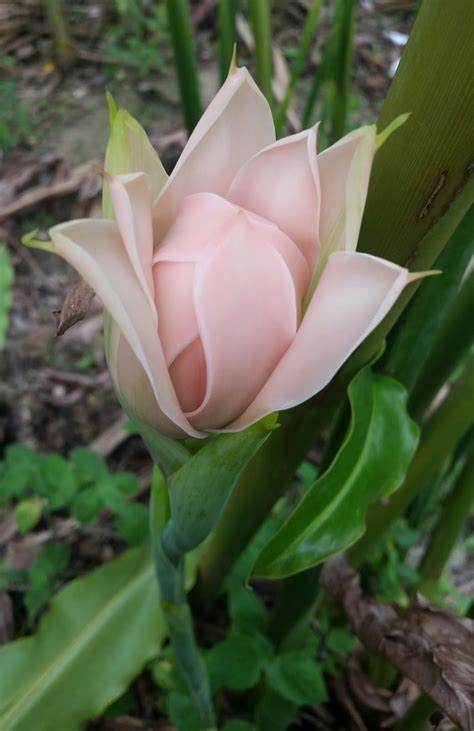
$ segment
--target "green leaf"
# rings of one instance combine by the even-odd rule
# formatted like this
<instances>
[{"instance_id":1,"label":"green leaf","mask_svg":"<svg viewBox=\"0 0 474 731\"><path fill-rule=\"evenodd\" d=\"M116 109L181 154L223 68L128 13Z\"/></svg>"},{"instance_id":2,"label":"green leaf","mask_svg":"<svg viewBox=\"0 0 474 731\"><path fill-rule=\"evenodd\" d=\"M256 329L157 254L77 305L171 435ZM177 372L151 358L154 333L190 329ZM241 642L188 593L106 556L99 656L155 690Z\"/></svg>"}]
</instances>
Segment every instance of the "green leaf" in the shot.
<instances>
[{"instance_id":1,"label":"green leaf","mask_svg":"<svg viewBox=\"0 0 474 731\"><path fill-rule=\"evenodd\" d=\"M0 464L0 504L8 502L11 498L15 497L19 498L24 494L31 483L39 465L39 457L34 451L25 445L19 443L8 446L5 450L5 459L3 465Z\"/></svg>"},{"instance_id":2,"label":"green leaf","mask_svg":"<svg viewBox=\"0 0 474 731\"><path fill-rule=\"evenodd\" d=\"M81 485L86 485L90 483L94 483L101 477L107 474L107 467L103 457L87 447L80 447L72 450L69 455L75 470L76 475Z\"/></svg>"},{"instance_id":3,"label":"green leaf","mask_svg":"<svg viewBox=\"0 0 474 731\"><path fill-rule=\"evenodd\" d=\"M259 729L253 724L243 720L236 719L226 722L222 728L222 731L259 731Z\"/></svg>"},{"instance_id":4,"label":"green leaf","mask_svg":"<svg viewBox=\"0 0 474 731\"><path fill-rule=\"evenodd\" d=\"M201 731L202 727L200 722L193 702L190 697L183 693L177 692L171 692L168 696L166 706L167 714L169 718L179 731Z\"/></svg>"},{"instance_id":5,"label":"green leaf","mask_svg":"<svg viewBox=\"0 0 474 731\"><path fill-rule=\"evenodd\" d=\"M352 634L345 630L340 628L333 628L328 634L325 639L326 645L331 651L338 655L345 656L353 649L356 643L356 638Z\"/></svg>"},{"instance_id":6,"label":"green leaf","mask_svg":"<svg viewBox=\"0 0 474 731\"><path fill-rule=\"evenodd\" d=\"M36 563L28 569L27 574L29 585L24 600L28 613L30 619L34 617L39 610L48 602L52 593L55 581L58 576L67 569L70 559L70 549L67 544L59 542L51 542L43 546Z\"/></svg>"},{"instance_id":7,"label":"green leaf","mask_svg":"<svg viewBox=\"0 0 474 731\"><path fill-rule=\"evenodd\" d=\"M267 663L265 670L268 685L280 695L291 702L300 705L323 703L327 700L327 691L320 665L305 651L295 651L282 652Z\"/></svg>"},{"instance_id":8,"label":"green leaf","mask_svg":"<svg viewBox=\"0 0 474 731\"><path fill-rule=\"evenodd\" d=\"M282 527L263 549L254 566L253 574L271 577L285 577L306 569L347 548L363 534L366 509L368 505L395 490L402 482L418 441L418 427L409 417L406 410L407 395L402 386L390 378L374 374L368 367L355 376L348 389L352 412L351 424L345 440L331 466L311 487Z\"/></svg>"},{"instance_id":9,"label":"green leaf","mask_svg":"<svg viewBox=\"0 0 474 731\"><path fill-rule=\"evenodd\" d=\"M87 525L97 518L102 508L102 500L95 486L82 489L76 496L72 504L72 515L83 525Z\"/></svg>"},{"instance_id":10,"label":"green leaf","mask_svg":"<svg viewBox=\"0 0 474 731\"><path fill-rule=\"evenodd\" d=\"M80 731L86 720L98 715L125 691L132 680L148 660L155 656L165 635L165 628L149 555L149 547L130 550L85 577L72 582L58 593L40 624L38 632L31 637L18 640L0 649L0 728L10 731L50 731L55 728L64 731Z\"/></svg>"},{"instance_id":11,"label":"green leaf","mask_svg":"<svg viewBox=\"0 0 474 731\"><path fill-rule=\"evenodd\" d=\"M259 702L256 709L256 721L259 731L287 731L288 728L297 710L298 705L289 701L274 691L267 691L263 697Z\"/></svg>"},{"instance_id":12,"label":"green leaf","mask_svg":"<svg viewBox=\"0 0 474 731\"><path fill-rule=\"evenodd\" d=\"M50 510L57 510L70 504L78 491L79 486L74 474L69 463L59 454L51 453L42 459L38 473L35 477L35 490L46 499Z\"/></svg>"},{"instance_id":13,"label":"green leaf","mask_svg":"<svg viewBox=\"0 0 474 731\"><path fill-rule=\"evenodd\" d=\"M264 634L267 628L268 622L268 613L261 600L253 589L245 586L239 582L232 584L229 590L229 612L233 626L242 632L251 635L258 633Z\"/></svg>"},{"instance_id":14,"label":"green leaf","mask_svg":"<svg viewBox=\"0 0 474 731\"><path fill-rule=\"evenodd\" d=\"M9 316L12 299L12 290L14 279L14 270L9 251L5 244L0 244L0 352L5 344L6 334L9 322Z\"/></svg>"},{"instance_id":15,"label":"green leaf","mask_svg":"<svg viewBox=\"0 0 474 731\"><path fill-rule=\"evenodd\" d=\"M102 502L106 506L116 513L120 513L126 509L127 505L125 498L121 491L118 488L112 475L108 474L98 481L96 488Z\"/></svg>"},{"instance_id":16,"label":"green leaf","mask_svg":"<svg viewBox=\"0 0 474 731\"><path fill-rule=\"evenodd\" d=\"M116 487L119 492L126 496L132 495L138 491L140 486L136 475L130 472L124 472L114 476L114 482Z\"/></svg>"},{"instance_id":17,"label":"green leaf","mask_svg":"<svg viewBox=\"0 0 474 731\"><path fill-rule=\"evenodd\" d=\"M123 539L130 545L138 545L144 541L148 535L148 526L149 520L148 511L146 507L140 503L127 503L122 510L121 509L115 522L116 529Z\"/></svg>"},{"instance_id":18,"label":"green leaf","mask_svg":"<svg viewBox=\"0 0 474 731\"><path fill-rule=\"evenodd\" d=\"M223 688L231 690L241 691L252 687L258 682L267 653L262 652L262 645L253 638L240 633L233 633L223 641L214 646L207 654L206 661L212 688L215 693Z\"/></svg>"},{"instance_id":19,"label":"green leaf","mask_svg":"<svg viewBox=\"0 0 474 731\"><path fill-rule=\"evenodd\" d=\"M169 479L169 492L171 507L171 523L165 530L171 537L175 548L183 554L200 544L209 534L215 525L242 470L275 428L276 424L276 415L270 415L240 433L220 435L207 444Z\"/></svg>"},{"instance_id":20,"label":"green leaf","mask_svg":"<svg viewBox=\"0 0 474 731\"><path fill-rule=\"evenodd\" d=\"M42 512L42 505L41 501L35 498L23 500L16 506L14 516L16 525L20 533L26 534L35 527L41 518Z\"/></svg>"}]
</instances>

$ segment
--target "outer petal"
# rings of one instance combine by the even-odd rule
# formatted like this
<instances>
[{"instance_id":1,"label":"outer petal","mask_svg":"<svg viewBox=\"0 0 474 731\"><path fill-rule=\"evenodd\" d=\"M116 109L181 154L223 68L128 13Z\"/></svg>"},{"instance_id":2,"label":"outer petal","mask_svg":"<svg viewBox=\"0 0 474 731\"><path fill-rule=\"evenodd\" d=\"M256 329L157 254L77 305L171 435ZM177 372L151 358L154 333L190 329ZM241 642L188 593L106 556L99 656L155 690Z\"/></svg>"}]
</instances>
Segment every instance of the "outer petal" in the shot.
<instances>
[{"instance_id":1,"label":"outer petal","mask_svg":"<svg viewBox=\"0 0 474 731\"><path fill-rule=\"evenodd\" d=\"M107 221L79 220L57 226L50 230L50 235L59 252L94 289L127 341L149 380L156 400L166 416L185 432L193 436L203 436L191 427L180 407L166 365L163 352L155 326L149 301L132 268L115 223Z\"/></svg>"},{"instance_id":2,"label":"outer petal","mask_svg":"<svg viewBox=\"0 0 474 731\"><path fill-rule=\"evenodd\" d=\"M168 229L180 202L186 195L197 192L212 192L223 196L240 167L255 153L275 140L275 136L271 111L267 102L245 68L232 71L207 109L192 134L171 176L155 202L154 217L155 242L159 242Z\"/></svg>"},{"instance_id":3,"label":"outer petal","mask_svg":"<svg viewBox=\"0 0 474 731\"><path fill-rule=\"evenodd\" d=\"M265 218L274 223L295 242L304 255L312 270L318 254L318 229L320 206L320 188L316 154L316 127L279 141L258 153L242 167L232 182L226 196L228 200Z\"/></svg>"},{"instance_id":4,"label":"outer petal","mask_svg":"<svg viewBox=\"0 0 474 731\"><path fill-rule=\"evenodd\" d=\"M321 184L321 211L319 233L322 253L326 259L333 251L355 251L359 234L367 193L372 163L376 148L376 126L366 126L352 132L318 155L318 165Z\"/></svg>"},{"instance_id":5,"label":"outer petal","mask_svg":"<svg viewBox=\"0 0 474 731\"><path fill-rule=\"evenodd\" d=\"M152 275L153 238L151 212L150 183L147 175L142 173L117 176L109 176L109 184L113 208L121 236L134 271L149 300L155 323L156 325L156 310L154 306L154 285Z\"/></svg>"},{"instance_id":6,"label":"outer petal","mask_svg":"<svg viewBox=\"0 0 474 731\"><path fill-rule=\"evenodd\" d=\"M293 281L283 258L265 239L274 230L267 226L254 226L241 212L227 239L196 266L195 291L195 308L206 361L207 377L207 391L201 408L187 415L195 426L209 428L219 427L236 417L257 394L293 339L297 324L297 305Z\"/></svg>"},{"instance_id":7,"label":"outer petal","mask_svg":"<svg viewBox=\"0 0 474 731\"><path fill-rule=\"evenodd\" d=\"M123 109L119 109L111 122L111 129L105 157L104 166L106 171L114 175L141 172L146 173L150 178L152 200L156 198L168 178L159 158L148 138L145 131L137 121ZM107 180L105 181L103 191L103 215L107 218L113 218L113 214Z\"/></svg>"},{"instance_id":8,"label":"outer petal","mask_svg":"<svg viewBox=\"0 0 474 731\"><path fill-rule=\"evenodd\" d=\"M161 411L155 398L151 384L144 370L115 322L109 318L108 335L107 359L117 396L124 409L136 422L148 425L162 434L176 438L185 437L186 433L182 430Z\"/></svg>"},{"instance_id":9,"label":"outer petal","mask_svg":"<svg viewBox=\"0 0 474 731\"><path fill-rule=\"evenodd\" d=\"M321 390L332 378L349 356L386 315L407 283L416 277L403 268L382 259L364 254L344 252L338 252L331 255L302 323L293 342L250 407L228 427L227 431L238 431L253 423L265 415L274 411L289 408L303 402Z\"/></svg>"}]
</instances>

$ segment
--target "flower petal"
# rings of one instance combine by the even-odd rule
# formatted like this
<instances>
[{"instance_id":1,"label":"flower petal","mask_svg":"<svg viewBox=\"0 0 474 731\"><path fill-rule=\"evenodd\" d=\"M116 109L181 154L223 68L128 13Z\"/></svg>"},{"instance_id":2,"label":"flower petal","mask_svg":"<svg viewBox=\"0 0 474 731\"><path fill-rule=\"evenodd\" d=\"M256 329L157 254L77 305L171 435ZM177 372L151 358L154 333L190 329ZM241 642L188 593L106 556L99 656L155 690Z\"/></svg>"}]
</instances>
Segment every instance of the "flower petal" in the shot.
<instances>
[{"instance_id":1,"label":"flower petal","mask_svg":"<svg viewBox=\"0 0 474 731\"><path fill-rule=\"evenodd\" d=\"M195 290L195 308L206 361L207 387L205 398L199 409L187 414L192 424L206 429L220 427L238 416L260 390L293 339L297 324L297 306L293 281L285 262L268 240L274 228L265 225L257 226L244 213L240 213L226 240L196 265Z\"/></svg>"},{"instance_id":2,"label":"flower petal","mask_svg":"<svg viewBox=\"0 0 474 731\"><path fill-rule=\"evenodd\" d=\"M106 171L114 175L142 172L147 174L150 178L152 201L157 196L167 181L168 177L155 150L152 146L144 129L125 109L118 109L111 124L110 136L107 146L104 165ZM103 215L107 218L113 218L113 214L107 180L105 180L103 190Z\"/></svg>"},{"instance_id":3,"label":"flower petal","mask_svg":"<svg viewBox=\"0 0 474 731\"><path fill-rule=\"evenodd\" d=\"M202 436L189 423L181 409L167 369L163 352L155 326L149 301L132 268L116 224L109 221L79 220L56 226L49 232L59 254L65 258L95 290L130 346L151 384L154 396L164 414L181 429L192 436Z\"/></svg>"},{"instance_id":4,"label":"flower petal","mask_svg":"<svg viewBox=\"0 0 474 731\"><path fill-rule=\"evenodd\" d=\"M182 351L186 348L199 336L199 332L194 310L193 295L193 284L195 269L194 263L165 261L154 264L153 273L156 294L155 298L158 314L159 326L158 331L168 367Z\"/></svg>"},{"instance_id":5,"label":"flower petal","mask_svg":"<svg viewBox=\"0 0 474 731\"><path fill-rule=\"evenodd\" d=\"M334 251L355 251L359 234L367 193L372 163L376 148L376 129L374 125L360 128L350 133L318 155L318 165L321 184L321 212L319 230L321 249L325 259Z\"/></svg>"},{"instance_id":6,"label":"flower petal","mask_svg":"<svg viewBox=\"0 0 474 731\"><path fill-rule=\"evenodd\" d=\"M220 196L212 193L198 193L187 196L178 206L174 220L164 239L155 251L153 262L171 261L176 262L196 262L208 246L218 242L228 224L235 218L239 209Z\"/></svg>"},{"instance_id":7,"label":"flower petal","mask_svg":"<svg viewBox=\"0 0 474 731\"><path fill-rule=\"evenodd\" d=\"M350 252L338 252L331 255L302 323L291 345L249 408L228 427L227 431L239 431L271 412L292 407L305 401L323 388L357 347L382 320L388 312L407 283L414 278L407 270L392 263L369 255Z\"/></svg>"},{"instance_id":8,"label":"flower petal","mask_svg":"<svg viewBox=\"0 0 474 731\"><path fill-rule=\"evenodd\" d=\"M198 192L212 192L223 196L240 167L255 153L275 140L275 136L271 111L267 102L245 68L233 70L212 101L194 130L171 176L155 202L154 211L154 222L155 242L159 242L168 229L180 202L187 195Z\"/></svg>"},{"instance_id":9,"label":"flower petal","mask_svg":"<svg viewBox=\"0 0 474 731\"><path fill-rule=\"evenodd\" d=\"M232 182L226 196L233 203L253 212L274 223L298 245L312 271L318 254L318 231L320 204L320 189L316 153L316 127L283 139L259 152L242 167Z\"/></svg>"},{"instance_id":10,"label":"flower petal","mask_svg":"<svg viewBox=\"0 0 474 731\"><path fill-rule=\"evenodd\" d=\"M152 275L153 239L151 211L150 185L148 175L141 173L129 174L131 175L108 176L111 197L116 219L124 245L135 273L149 300L156 325L156 310L154 306L154 285Z\"/></svg>"}]
</instances>

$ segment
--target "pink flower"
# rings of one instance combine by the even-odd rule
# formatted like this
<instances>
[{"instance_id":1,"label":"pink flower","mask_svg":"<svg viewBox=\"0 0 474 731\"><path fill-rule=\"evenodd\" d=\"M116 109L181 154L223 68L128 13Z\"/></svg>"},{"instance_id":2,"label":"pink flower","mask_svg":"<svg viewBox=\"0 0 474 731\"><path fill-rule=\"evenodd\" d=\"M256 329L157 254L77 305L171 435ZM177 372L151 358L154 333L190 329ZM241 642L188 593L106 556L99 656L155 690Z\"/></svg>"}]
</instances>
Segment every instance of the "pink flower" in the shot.
<instances>
[{"instance_id":1,"label":"pink flower","mask_svg":"<svg viewBox=\"0 0 474 731\"><path fill-rule=\"evenodd\" d=\"M269 106L245 69L235 69L209 106L189 140L171 176L167 177L143 130L122 109L116 114L105 166L119 175L107 176L106 214L113 209L115 220L78 220L56 226L49 232L56 249L95 290L106 308L106 347L109 366L119 398L129 414L139 422L168 435L200 437L213 430L239 431L271 412L297 405L321 390L360 343L385 316L411 277L407 270L385 260L355 252L376 143L374 126L359 128L322 153L316 155L316 127L276 142Z\"/></svg>"}]
</instances>

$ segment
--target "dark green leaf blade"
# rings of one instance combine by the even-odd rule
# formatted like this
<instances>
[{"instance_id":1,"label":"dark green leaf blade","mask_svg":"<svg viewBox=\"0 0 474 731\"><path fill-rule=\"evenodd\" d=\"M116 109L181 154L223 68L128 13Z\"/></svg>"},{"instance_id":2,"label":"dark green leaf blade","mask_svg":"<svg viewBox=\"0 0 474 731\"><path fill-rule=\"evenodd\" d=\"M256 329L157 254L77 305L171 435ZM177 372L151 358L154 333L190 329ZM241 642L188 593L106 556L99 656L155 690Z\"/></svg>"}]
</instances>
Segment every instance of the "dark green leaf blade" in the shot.
<instances>
[{"instance_id":1,"label":"dark green leaf blade","mask_svg":"<svg viewBox=\"0 0 474 731\"><path fill-rule=\"evenodd\" d=\"M363 534L365 512L368 504L395 490L401 483L417 444L419 427L409 418L406 409L407 394L402 386L390 378L374 374L367 368L358 374L351 383L348 390L352 411L351 423L348 434L333 463L323 476L314 483L282 527L263 549L257 560L252 574L274 578L292 575L317 564L334 554L347 548Z\"/></svg>"}]
</instances>

